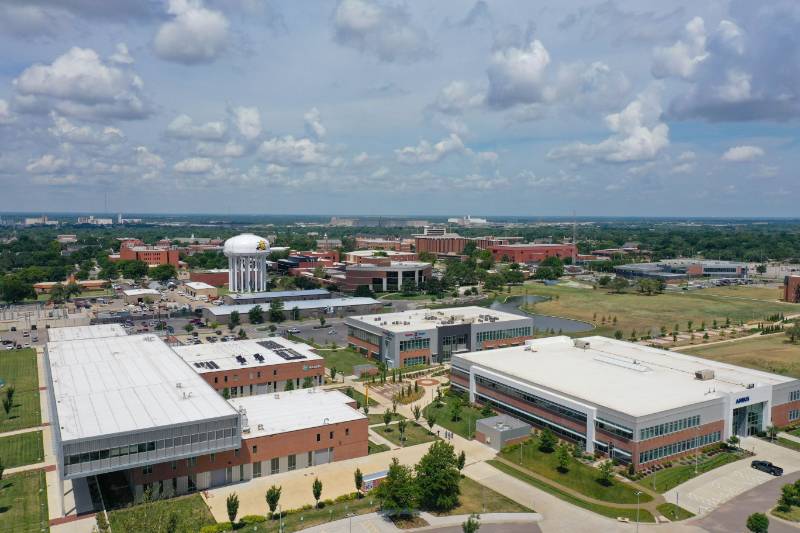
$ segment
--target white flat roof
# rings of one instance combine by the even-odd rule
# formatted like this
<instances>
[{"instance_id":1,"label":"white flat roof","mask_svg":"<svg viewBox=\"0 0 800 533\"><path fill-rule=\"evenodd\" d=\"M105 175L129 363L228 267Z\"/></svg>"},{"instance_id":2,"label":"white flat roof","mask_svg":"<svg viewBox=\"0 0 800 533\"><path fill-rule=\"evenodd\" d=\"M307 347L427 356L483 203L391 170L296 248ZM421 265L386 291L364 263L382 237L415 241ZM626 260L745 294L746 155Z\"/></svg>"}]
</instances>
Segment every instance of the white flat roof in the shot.
<instances>
[{"instance_id":1,"label":"white flat roof","mask_svg":"<svg viewBox=\"0 0 800 533\"><path fill-rule=\"evenodd\" d=\"M204 282L188 281L190 282L185 282L184 285L191 288L195 290L210 289L216 288L212 285L208 284Z\"/></svg>"},{"instance_id":2,"label":"white flat roof","mask_svg":"<svg viewBox=\"0 0 800 533\"><path fill-rule=\"evenodd\" d=\"M198 373L214 372L241 368L245 369L271 365L299 362L311 362L315 364L322 364L323 358L312 351L308 345L293 342L281 337L271 337L262 339L253 339L172 347L174 351L184 359ZM299 359L285 359L274 350L259 343L270 344L266 341L271 341L281 346L292 350L305 358ZM237 361L236 356L244 356L246 363L244 365ZM264 361L259 361L254 357L255 353L263 356ZM217 368L207 366L205 362L212 362L216 364ZM202 363L199 367L196 363Z\"/></svg>"},{"instance_id":3,"label":"white flat roof","mask_svg":"<svg viewBox=\"0 0 800 533\"><path fill-rule=\"evenodd\" d=\"M661 412L722 397L728 394L746 391L748 383L773 385L794 381L792 378L700 358L680 353L653 348L599 336L586 337L582 339L591 343L588 349L576 347L572 339L564 335L528 341L526 345L457 355L462 359L522 381L536 384L571 397L637 417ZM710 369L716 374L714 379L701 381L695 378L695 371Z\"/></svg>"},{"instance_id":4,"label":"white flat roof","mask_svg":"<svg viewBox=\"0 0 800 533\"><path fill-rule=\"evenodd\" d=\"M262 292L240 293L229 293L227 296L235 300L240 299L253 299L264 298L281 299L285 298L291 301L293 298L310 296L314 295L319 296L325 296L330 294L329 290L321 289L310 289L308 290L269 291Z\"/></svg>"},{"instance_id":5,"label":"white flat roof","mask_svg":"<svg viewBox=\"0 0 800 533\"><path fill-rule=\"evenodd\" d=\"M326 391L310 388L284 392L249 396L228 400L237 411L242 407L246 410L247 422L250 429L249 433L242 432L243 439L271 435L345 422L365 419L366 415L346 404L355 401L340 391Z\"/></svg>"},{"instance_id":6,"label":"white flat roof","mask_svg":"<svg viewBox=\"0 0 800 533\"><path fill-rule=\"evenodd\" d=\"M47 346L52 382L62 441L98 437L121 433L141 432L155 428L195 422L235 415L235 410L177 355L155 335L147 334L53 342L49 342Z\"/></svg>"},{"instance_id":7,"label":"white flat roof","mask_svg":"<svg viewBox=\"0 0 800 533\"><path fill-rule=\"evenodd\" d=\"M405 255L409 255L415 252L402 251L386 250L376 250L372 249L370 250L359 250L348 252L344 255L351 255L363 257L370 257L379 254L378 257L384 256L388 258L392 256ZM398 241L390 241L393 242L400 242Z\"/></svg>"},{"instance_id":8,"label":"white flat roof","mask_svg":"<svg viewBox=\"0 0 800 533\"><path fill-rule=\"evenodd\" d=\"M131 289L123 290L123 294L127 296L153 295L161 295L157 290L146 288L141 288L139 289Z\"/></svg>"},{"instance_id":9,"label":"white flat roof","mask_svg":"<svg viewBox=\"0 0 800 533\"><path fill-rule=\"evenodd\" d=\"M357 320L388 331L398 332L411 331L423 329L432 329L444 325L466 323L485 323L493 320L499 321L523 320L529 317L477 306L467 306L454 308L436 309L421 309L390 313L384 313L369 315L352 316L347 320Z\"/></svg>"},{"instance_id":10,"label":"white flat roof","mask_svg":"<svg viewBox=\"0 0 800 533\"><path fill-rule=\"evenodd\" d=\"M300 310L317 309L324 309L328 307L341 307L376 304L382 303L372 298L364 297L353 297L351 298L334 298L314 300L302 300L284 301L284 312L289 312L296 307ZM205 308L215 316L224 315L228 315L235 310L240 313L246 313L256 305L261 304L235 304L231 305L223 305ZM265 312L268 309L264 308Z\"/></svg>"},{"instance_id":11,"label":"white flat roof","mask_svg":"<svg viewBox=\"0 0 800 533\"><path fill-rule=\"evenodd\" d=\"M127 335L126 331L120 324L103 324L101 325L78 326L48 329L48 340L52 342L87 339L110 337L115 337Z\"/></svg>"}]
</instances>

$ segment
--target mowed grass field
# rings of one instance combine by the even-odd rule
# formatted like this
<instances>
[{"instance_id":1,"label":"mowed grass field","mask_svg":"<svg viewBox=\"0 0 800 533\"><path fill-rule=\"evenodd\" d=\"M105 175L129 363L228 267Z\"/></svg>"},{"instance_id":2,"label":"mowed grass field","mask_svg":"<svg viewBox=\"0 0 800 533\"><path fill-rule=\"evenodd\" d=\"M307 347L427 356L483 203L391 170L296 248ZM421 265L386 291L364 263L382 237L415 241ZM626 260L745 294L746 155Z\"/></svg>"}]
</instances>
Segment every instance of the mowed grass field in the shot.
<instances>
[{"instance_id":1,"label":"mowed grass field","mask_svg":"<svg viewBox=\"0 0 800 533\"><path fill-rule=\"evenodd\" d=\"M5 468L11 468L26 465L39 463L44 460L43 443L43 436L42 431L33 431L31 432L18 434L5 437L0 437L0 457Z\"/></svg>"},{"instance_id":2,"label":"mowed grass field","mask_svg":"<svg viewBox=\"0 0 800 533\"><path fill-rule=\"evenodd\" d=\"M45 473L41 470L36 470L5 476L0 483L0 531L14 533L30 533L48 531L49 525Z\"/></svg>"},{"instance_id":3,"label":"mowed grass field","mask_svg":"<svg viewBox=\"0 0 800 533\"><path fill-rule=\"evenodd\" d=\"M340 376L343 373L347 376L353 375L353 367L358 365L369 364L375 364L375 361L364 356L356 351L349 348L329 349L322 348L315 350L317 354L324 358L326 368L335 368Z\"/></svg>"},{"instance_id":4,"label":"mowed grass field","mask_svg":"<svg viewBox=\"0 0 800 533\"><path fill-rule=\"evenodd\" d=\"M715 344L694 346L681 348L681 352L723 362L800 378L800 344L791 344L786 336L782 334L777 334Z\"/></svg>"},{"instance_id":5,"label":"mowed grass field","mask_svg":"<svg viewBox=\"0 0 800 533\"><path fill-rule=\"evenodd\" d=\"M22 350L10 350L0 352L0 376L6 383L6 387L13 386L15 390L12 408L8 416L0 409L0 433L41 425L41 415L36 354L34 349L24 349ZM5 395L4 391L0 389L0 395Z\"/></svg>"},{"instance_id":6,"label":"mowed grass field","mask_svg":"<svg viewBox=\"0 0 800 533\"><path fill-rule=\"evenodd\" d=\"M511 293L538 295L551 299L529 306L528 310L538 313L572 318L594 323L597 327L591 334L613 336L616 330L621 330L627 339L634 329L639 336L658 333L662 325L671 331L677 323L680 331L687 331L689 319L696 330L704 321L707 327L711 327L715 319L722 325L728 317L732 322L760 320L777 313L800 313L800 305L764 300L765 289L760 287L729 287L689 291L671 292L649 296L638 293L633 288L622 294L614 294L608 289L588 289L559 286L546 286L535 283L530 283L514 289ZM602 317L606 317L606 323L602 324ZM614 316L618 322L613 323Z\"/></svg>"}]
</instances>

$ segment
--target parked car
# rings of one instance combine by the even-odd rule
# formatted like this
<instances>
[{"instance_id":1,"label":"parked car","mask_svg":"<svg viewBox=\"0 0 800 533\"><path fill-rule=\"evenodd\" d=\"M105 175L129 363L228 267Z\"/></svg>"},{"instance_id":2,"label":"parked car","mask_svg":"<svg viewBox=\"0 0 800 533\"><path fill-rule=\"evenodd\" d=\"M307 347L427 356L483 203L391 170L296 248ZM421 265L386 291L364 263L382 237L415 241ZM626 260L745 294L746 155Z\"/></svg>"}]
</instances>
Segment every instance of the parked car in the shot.
<instances>
[{"instance_id":1,"label":"parked car","mask_svg":"<svg viewBox=\"0 0 800 533\"><path fill-rule=\"evenodd\" d=\"M300 329L295 327L291 327L286 330L289 334L291 334L295 335L300 333Z\"/></svg>"},{"instance_id":2,"label":"parked car","mask_svg":"<svg viewBox=\"0 0 800 533\"><path fill-rule=\"evenodd\" d=\"M768 461L754 460L751 463L751 467L777 477L783 475L783 469L779 467Z\"/></svg>"}]
</instances>

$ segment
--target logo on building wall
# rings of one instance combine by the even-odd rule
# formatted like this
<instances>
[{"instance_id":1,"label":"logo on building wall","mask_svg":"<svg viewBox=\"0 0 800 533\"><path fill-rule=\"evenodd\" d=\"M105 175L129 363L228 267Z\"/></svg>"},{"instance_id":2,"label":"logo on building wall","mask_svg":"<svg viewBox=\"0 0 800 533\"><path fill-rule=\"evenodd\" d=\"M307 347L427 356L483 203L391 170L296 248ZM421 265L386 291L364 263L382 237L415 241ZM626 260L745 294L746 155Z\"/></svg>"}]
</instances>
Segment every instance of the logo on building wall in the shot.
<instances>
[{"instance_id":1,"label":"logo on building wall","mask_svg":"<svg viewBox=\"0 0 800 533\"><path fill-rule=\"evenodd\" d=\"M265 251L267 248L267 244L265 240L260 240L257 245L256 249L260 251Z\"/></svg>"},{"instance_id":2,"label":"logo on building wall","mask_svg":"<svg viewBox=\"0 0 800 533\"><path fill-rule=\"evenodd\" d=\"M426 332L407 332L406 334L405 332L405 337L421 338L426 336Z\"/></svg>"},{"instance_id":3,"label":"logo on building wall","mask_svg":"<svg viewBox=\"0 0 800 533\"><path fill-rule=\"evenodd\" d=\"M735 404L739 404L748 402L750 400L749 396L744 396L746 397L741 397L736 399Z\"/></svg>"}]
</instances>

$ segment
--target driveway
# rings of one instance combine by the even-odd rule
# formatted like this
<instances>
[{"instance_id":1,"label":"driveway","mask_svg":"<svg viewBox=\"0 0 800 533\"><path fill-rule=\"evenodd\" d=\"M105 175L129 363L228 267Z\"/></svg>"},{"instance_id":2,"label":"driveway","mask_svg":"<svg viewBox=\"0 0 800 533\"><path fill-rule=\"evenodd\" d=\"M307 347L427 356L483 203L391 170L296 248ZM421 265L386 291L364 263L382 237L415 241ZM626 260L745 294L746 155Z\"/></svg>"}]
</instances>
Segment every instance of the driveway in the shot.
<instances>
[{"instance_id":1,"label":"driveway","mask_svg":"<svg viewBox=\"0 0 800 533\"><path fill-rule=\"evenodd\" d=\"M800 472L775 478L730 500L708 515L692 522L710 533L727 533L735 531L743 531L748 516L755 512L767 512L774 507L780 495L782 486L800 479ZM797 533L800 526L786 523L775 518L768 514L770 522L769 533Z\"/></svg>"},{"instance_id":2,"label":"driveway","mask_svg":"<svg viewBox=\"0 0 800 533\"><path fill-rule=\"evenodd\" d=\"M726 502L752 489L773 479L772 475L750 468L751 459L747 458L711 471L689 481L664 494L666 501L676 503L699 516L710 512ZM800 471L800 454L795 451L751 437L742 440L741 447L753 451L758 459L770 461L784 468L785 475Z\"/></svg>"}]
</instances>

